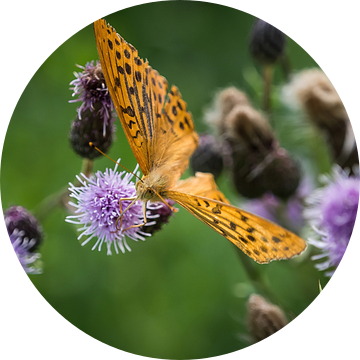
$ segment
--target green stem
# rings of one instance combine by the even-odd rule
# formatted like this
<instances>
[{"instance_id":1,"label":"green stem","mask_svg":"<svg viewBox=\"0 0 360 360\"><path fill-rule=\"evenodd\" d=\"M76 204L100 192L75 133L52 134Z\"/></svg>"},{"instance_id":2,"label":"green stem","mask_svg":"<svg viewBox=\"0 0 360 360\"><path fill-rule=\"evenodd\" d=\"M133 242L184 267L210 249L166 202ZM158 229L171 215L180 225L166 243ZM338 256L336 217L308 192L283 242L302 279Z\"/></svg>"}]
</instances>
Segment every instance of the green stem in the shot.
<instances>
[{"instance_id":1,"label":"green stem","mask_svg":"<svg viewBox=\"0 0 360 360\"><path fill-rule=\"evenodd\" d=\"M93 164L94 164L93 160L92 160L85 158L84 158L82 163L82 167L81 172L82 173L87 177L89 177L93 172Z\"/></svg>"},{"instance_id":2,"label":"green stem","mask_svg":"<svg viewBox=\"0 0 360 360\"><path fill-rule=\"evenodd\" d=\"M64 207L69 200L69 193L68 186L67 186L52 194L47 197L34 209L33 213L39 221L41 223L51 211L57 207ZM88 177L92 174L93 170L93 161L89 159L83 158L81 173ZM77 179L72 183L76 186L81 186L80 182Z\"/></svg>"},{"instance_id":3,"label":"green stem","mask_svg":"<svg viewBox=\"0 0 360 360\"><path fill-rule=\"evenodd\" d=\"M281 57L280 61L280 65L286 82L290 81L289 80L290 74L292 70L291 69L291 65L289 57L287 54L285 54Z\"/></svg>"},{"instance_id":4,"label":"green stem","mask_svg":"<svg viewBox=\"0 0 360 360\"><path fill-rule=\"evenodd\" d=\"M274 71L273 65L264 65L263 68L263 109L269 116L271 109L271 87L273 79L273 69Z\"/></svg>"},{"instance_id":5,"label":"green stem","mask_svg":"<svg viewBox=\"0 0 360 360\"><path fill-rule=\"evenodd\" d=\"M257 292L263 296L271 301L277 301L274 295L264 281L262 275L260 271L258 271L257 264L240 250L241 249L236 248L238 255L243 267L245 270L249 279L250 279L252 284Z\"/></svg>"},{"instance_id":6,"label":"green stem","mask_svg":"<svg viewBox=\"0 0 360 360\"><path fill-rule=\"evenodd\" d=\"M64 204L65 198L67 198L69 193L68 187L65 187L60 190L50 195L40 202L40 203L33 211L34 215L41 224L43 221L46 217L54 208L58 207L62 207Z\"/></svg>"},{"instance_id":7,"label":"green stem","mask_svg":"<svg viewBox=\"0 0 360 360\"><path fill-rule=\"evenodd\" d=\"M264 280L262 273L258 270L260 265L256 263L250 258L243 253L239 248L236 248L238 255L243 267L245 270L249 279L250 279L251 283L255 289L256 292L272 303L277 305L281 307L287 314L292 314L292 309L287 307L287 306L282 300L282 299L277 296L271 288Z\"/></svg>"}]
</instances>

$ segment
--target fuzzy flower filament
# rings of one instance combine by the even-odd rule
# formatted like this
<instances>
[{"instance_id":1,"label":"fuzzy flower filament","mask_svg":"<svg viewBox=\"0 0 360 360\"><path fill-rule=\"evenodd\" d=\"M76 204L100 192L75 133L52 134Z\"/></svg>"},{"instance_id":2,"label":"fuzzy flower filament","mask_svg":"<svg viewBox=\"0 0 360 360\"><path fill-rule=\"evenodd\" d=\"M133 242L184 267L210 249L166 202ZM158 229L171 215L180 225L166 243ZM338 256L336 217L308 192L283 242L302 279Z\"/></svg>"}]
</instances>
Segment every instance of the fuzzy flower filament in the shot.
<instances>
[{"instance_id":1,"label":"fuzzy flower filament","mask_svg":"<svg viewBox=\"0 0 360 360\"><path fill-rule=\"evenodd\" d=\"M356 219L359 197L359 175L353 176L349 176L349 172L335 166L331 176L323 176L321 180L325 185L324 187L317 189L307 198L307 208L304 213L305 216L318 238L310 238L309 243L320 249L321 253L312 257L313 261L325 258L325 262L315 265L320 270L324 270L338 266L344 254L350 239ZM335 270L331 270L325 274L331 276Z\"/></svg>"}]
</instances>

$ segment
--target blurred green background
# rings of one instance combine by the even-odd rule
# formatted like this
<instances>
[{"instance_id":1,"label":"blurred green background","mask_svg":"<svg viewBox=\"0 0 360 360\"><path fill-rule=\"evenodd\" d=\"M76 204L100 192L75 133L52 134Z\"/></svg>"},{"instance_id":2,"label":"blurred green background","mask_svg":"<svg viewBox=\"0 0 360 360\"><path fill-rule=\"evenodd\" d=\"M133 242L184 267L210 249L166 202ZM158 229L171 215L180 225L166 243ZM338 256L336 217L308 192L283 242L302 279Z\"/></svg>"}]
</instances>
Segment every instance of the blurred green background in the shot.
<instances>
[{"instance_id":1,"label":"blurred green background","mask_svg":"<svg viewBox=\"0 0 360 360\"><path fill-rule=\"evenodd\" d=\"M159 358L203 358L232 352L247 346L245 320L247 298L254 289L233 245L218 235L184 210L177 213L163 229L145 242L128 241L132 249L131 253L107 256L105 251L91 251L91 243L81 248L76 227L63 221L68 214L64 209L54 209L42 222L46 236L41 249L44 274L29 277L39 291L58 312L73 324L88 334L107 344L132 353ZM252 16L233 9L207 3L193 2L162 2L141 5L106 16L106 20L129 42L137 48L141 57L149 59L151 66L179 88L192 113L199 133L207 129L203 121L204 108L210 103L217 89L233 85L247 92L256 107L261 105L261 83L260 70L248 53L248 35L254 20ZM46 197L62 188L79 173L82 161L69 146L68 133L78 105L67 103L72 98L69 83L74 79L73 72L80 70L74 66L98 59L92 25L89 25L60 46L41 66L24 91L15 110L9 126L3 150L1 188L3 210L16 203L32 210ZM327 279L315 269L308 252L292 261L274 262L268 265L252 264L262 275L264 281L272 291L272 301L283 308L290 321L300 314L319 293L318 282L325 286ZM279 106L277 110L275 97L274 124L282 145L307 160L314 177L321 172L328 170L329 163L321 140L300 139L293 141L292 133L296 132L297 125L288 121L285 110ZM108 154L115 159L122 157L122 164L131 169L135 167L135 161L118 122L115 142ZM294 71L304 68L317 66L313 59L289 38L286 49ZM232 202L238 205L243 201L234 191L224 173L217 183ZM107 158L95 160L95 171L114 166ZM279 87L286 81L278 67L275 73L275 85Z\"/></svg>"}]
</instances>

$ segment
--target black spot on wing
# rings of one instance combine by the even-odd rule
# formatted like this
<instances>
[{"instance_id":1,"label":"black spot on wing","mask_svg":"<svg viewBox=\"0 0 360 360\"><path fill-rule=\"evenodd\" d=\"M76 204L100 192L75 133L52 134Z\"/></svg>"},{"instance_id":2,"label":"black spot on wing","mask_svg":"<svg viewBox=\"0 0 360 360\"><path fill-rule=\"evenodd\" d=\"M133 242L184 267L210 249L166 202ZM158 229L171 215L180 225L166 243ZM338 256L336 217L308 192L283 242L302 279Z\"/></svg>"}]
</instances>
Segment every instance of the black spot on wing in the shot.
<instances>
[{"instance_id":1,"label":"black spot on wing","mask_svg":"<svg viewBox=\"0 0 360 360\"><path fill-rule=\"evenodd\" d=\"M272 236L272 240L276 243L280 243L281 241L278 237L274 236Z\"/></svg>"},{"instance_id":2,"label":"black spot on wing","mask_svg":"<svg viewBox=\"0 0 360 360\"><path fill-rule=\"evenodd\" d=\"M234 230L235 232L236 228L236 224L234 222L230 221L230 226L231 230Z\"/></svg>"},{"instance_id":3,"label":"black spot on wing","mask_svg":"<svg viewBox=\"0 0 360 360\"><path fill-rule=\"evenodd\" d=\"M247 235L247 237L250 241L255 242L256 242L256 239L251 235Z\"/></svg>"}]
</instances>

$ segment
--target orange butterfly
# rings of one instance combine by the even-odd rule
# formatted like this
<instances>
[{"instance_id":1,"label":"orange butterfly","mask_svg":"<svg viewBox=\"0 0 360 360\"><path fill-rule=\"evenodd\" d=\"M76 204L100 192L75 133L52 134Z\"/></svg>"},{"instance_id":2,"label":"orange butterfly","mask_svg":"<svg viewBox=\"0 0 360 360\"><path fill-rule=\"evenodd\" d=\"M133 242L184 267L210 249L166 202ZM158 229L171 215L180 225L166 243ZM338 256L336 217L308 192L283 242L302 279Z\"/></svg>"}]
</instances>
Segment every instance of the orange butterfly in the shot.
<instances>
[{"instance_id":1,"label":"orange butterfly","mask_svg":"<svg viewBox=\"0 0 360 360\"><path fill-rule=\"evenodd\" d=\"M230 241L258 263L267 263L273 260L288 259L303 252L306 247L305 240L275 224L233 206L229 202L218 189L211 174L199 173L185 180L179 180L188 166L190 157L198 145L198 136L195 130L191 114L187 111L187 106L177 88L173 85L166 101L167 89L167 80L149 66L148 62L140 58L136 49L125 41L105 20L101 19L94 22L95 34L99 56L107 85L128 141L144 175L136 184L137 197L128 200L132 200L131 206L137 200L143 201L144 223L146 223L146 202L161 201L166 203L165 199L171 199Z\"/></svg>"}]
</instances>

